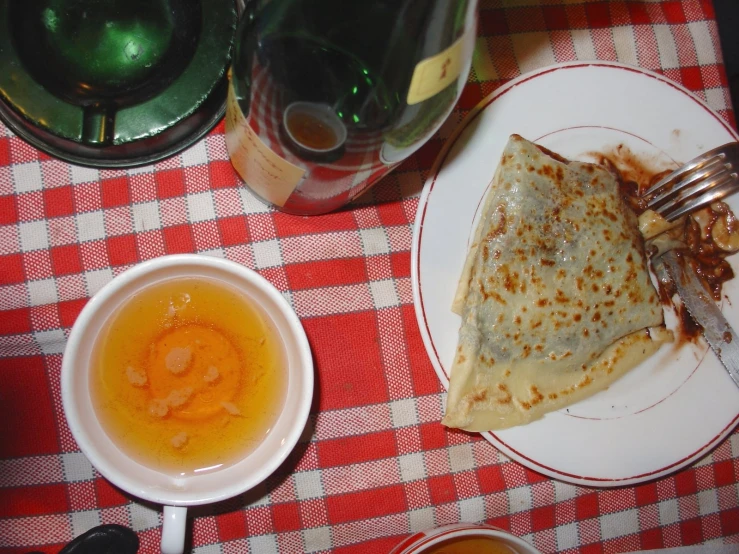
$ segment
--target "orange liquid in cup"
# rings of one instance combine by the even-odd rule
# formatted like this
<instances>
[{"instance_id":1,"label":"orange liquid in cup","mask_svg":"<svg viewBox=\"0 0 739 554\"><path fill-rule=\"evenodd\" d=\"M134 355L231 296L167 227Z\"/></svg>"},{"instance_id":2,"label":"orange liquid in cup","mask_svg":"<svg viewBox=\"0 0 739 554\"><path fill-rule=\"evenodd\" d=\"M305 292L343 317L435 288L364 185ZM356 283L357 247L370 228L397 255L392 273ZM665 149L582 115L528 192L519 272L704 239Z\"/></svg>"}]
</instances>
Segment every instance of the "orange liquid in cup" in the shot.
<instances>
[{"instance_id":1,"label":"orange liquid in cup","mask_svg":"<svg viewBox=\"0 0 739 554\"><path fill-rule=\"evenodd\" d=\"M308 113L297 111L289 114L287 118L287 126L295 141L302 146L308 148L316 150L328 150L338 145L339 139L335 131L329 125L322 121L317 117Z\"/></svg>"},{"instance_id":2,"label":"orange liquid in cup","mask_svg":"<svg viewBox=\"0 0 739 554\"><path fill-rule=\"evenodd\" d=\"M492 537L480 536L464 536L450 539L424 550L424 554L516 554L516 551L504 543Z\"/></svg>"},{"instance_id":3,"label":"orange liquid in cup","mask_svg":"<svg viewBox=\"0 0 739 554\"><path fill-rule=\"evenodd\" d=\"M229 465L241 459L262 442L281 412L286 390L286 375L282 342L266 317L239 292L220 282L199 278L182 278L155 284L132 297L107 322L98 338L93 353L90 387L94 408L106 433L123 452L145 466L168 474L183 475Z\"/></svg>"}]
</instances>

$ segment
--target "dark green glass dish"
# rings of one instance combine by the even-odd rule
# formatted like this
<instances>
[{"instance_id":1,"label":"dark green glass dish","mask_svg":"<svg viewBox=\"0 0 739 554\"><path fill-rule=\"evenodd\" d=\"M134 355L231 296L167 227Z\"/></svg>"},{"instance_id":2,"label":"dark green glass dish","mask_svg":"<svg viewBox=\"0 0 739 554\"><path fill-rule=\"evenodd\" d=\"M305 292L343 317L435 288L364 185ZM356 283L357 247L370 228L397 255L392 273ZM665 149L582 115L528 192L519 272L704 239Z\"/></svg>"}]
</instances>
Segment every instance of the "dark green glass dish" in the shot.
<instances>
[{"instance_id":1,"label":"dark green glass dish","mask_svg":"<svg viewBox=\"0 0 739 554\"><path fill-rule=\"evenodd\" d=\"M45 152L73 163L97 167L129 167L148 164L174 154L201 138L220 120L224 112L227 68L229 64L237 16L235 0L0 0L0 117L13 132Z\"/></svg>"}]
</instances>

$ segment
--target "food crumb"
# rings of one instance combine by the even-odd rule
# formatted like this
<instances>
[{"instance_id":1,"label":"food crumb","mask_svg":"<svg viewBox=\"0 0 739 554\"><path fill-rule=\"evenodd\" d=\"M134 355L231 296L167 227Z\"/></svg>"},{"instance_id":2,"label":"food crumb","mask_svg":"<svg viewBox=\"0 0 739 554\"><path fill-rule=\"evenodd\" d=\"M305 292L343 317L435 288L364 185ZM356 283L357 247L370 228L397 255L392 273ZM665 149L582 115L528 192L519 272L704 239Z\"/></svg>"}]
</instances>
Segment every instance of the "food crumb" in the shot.
<instances>
[{"instance_id":1,"label":"food crumb","mask_svg":"<svg viewBox=\"0 0 739 554\"><path fill-rule=\"evenodd\" d=\"M153 399L149 405L149 411L150 415L160 418L164 418L168 414L169 410L167 401L162 399Z\"/></svg>"},{"instance_id":2,"label":"food crumb","mask_svg":"<svg viewBox=\"0 0 739 554\"><path fill-rule=\"evenodd\" d=\"M186 388L172 390L164 401L170 407L179 407L185 404L189 399L193 392L193 389L190 387L184 387Z\"/></svg>"},{"instance_id":3,"label":"food crumb","mask_svg":"<svg viewBox=\"0 0 739 554\"><path fill-rule=\"evenodd\" d=\"M241 413L237 406L231 402L222 402L221 405L230 415L237 416L241 415Z\"/></svg>"},{"instance_id":4,"label":"food crumb","mask_svg":"<svg viewBox=\"0 0 739 554\"><path fill-rule=\"evenodd\" d=\"M181 432L171 438L170 442L173 447L178 449L182 448L186 444L188 440L188 436L186 432Z\"/></svg>"},{"instance_id":5,"label":"food crumb","mask_svg":"<svg viewBox=\"0 0 739 554\"><path fill-rule=\"evenodd\" d=\"M138 387L144 387L147 383L147 376L145 372L129 365L126 369L126 375L128 380L131 385Z\"/></svg>"},{"instance_id":6,"label":"food crumb","mask_svg":"<svg viewBox=\"0 0 739 554\"><path fill-rule=\"evenodd\" d=\"M167 369L174 374L179 374L185 371L191 362L192 354L190 347L181 348L183 347L173 347L166 356L165 363Z\"/></svg>"},{"instance_id":7,"label":"food crumb","mask_svg":"<svg viewBox=\"0 0 739 554\"><path fill-rule=\"evenodd\" d=\"M209 366L203 378L206 383L210 383L216 380L219 376L219 371L217 367L213 366Z\"/></svg>"}]
</instances>

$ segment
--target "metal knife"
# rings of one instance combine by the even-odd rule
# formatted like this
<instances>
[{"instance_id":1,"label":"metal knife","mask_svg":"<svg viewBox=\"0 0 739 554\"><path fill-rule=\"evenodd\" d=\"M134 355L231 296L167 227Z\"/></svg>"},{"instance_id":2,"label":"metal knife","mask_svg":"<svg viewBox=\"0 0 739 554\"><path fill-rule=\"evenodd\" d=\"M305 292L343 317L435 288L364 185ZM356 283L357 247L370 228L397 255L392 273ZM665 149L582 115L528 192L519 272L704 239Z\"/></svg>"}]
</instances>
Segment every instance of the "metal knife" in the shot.
<instances>
[{"instance_id":1,"label":"metal knife","mask_svg":"<svg viewBox=\"0 0 739 554\"><path fill-rule=\"evenodd\" d=\"M661 263L671 278L684 305L692 317L703 329L703 334L706 340L726 369L735 383L739 386L739 336L724 317L709 291L705 288L690 264L683 263L673 251L668 251L653 261L655 268L659 276Z\"/></svg>"}]
</instances>

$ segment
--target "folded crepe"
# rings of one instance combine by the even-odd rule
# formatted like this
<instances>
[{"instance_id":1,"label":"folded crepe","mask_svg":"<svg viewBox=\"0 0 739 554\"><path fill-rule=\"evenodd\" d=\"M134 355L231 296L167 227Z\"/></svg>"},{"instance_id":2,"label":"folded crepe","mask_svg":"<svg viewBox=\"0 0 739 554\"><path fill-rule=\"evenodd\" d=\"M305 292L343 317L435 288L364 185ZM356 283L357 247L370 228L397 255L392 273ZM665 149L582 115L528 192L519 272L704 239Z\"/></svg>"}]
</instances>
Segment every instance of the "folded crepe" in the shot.
<instances>
[{"instance_id":1,"label":"folded crepe","mask_svg":"<svg viewBox=\"0 0 739 554\"><path fill-rule=\"evenodd\" d=\"M484 203L482 214L459 283L452 310L462 316L458 345L452 367L444 425L472 431L497 430L529 422L600 391L656 351L669 336L663 325L663 314L658 295L651 282L636 217L621 198L617 181L603 166L566 160L514 134L505 148Z\"/></svg>"}]
</instances>

